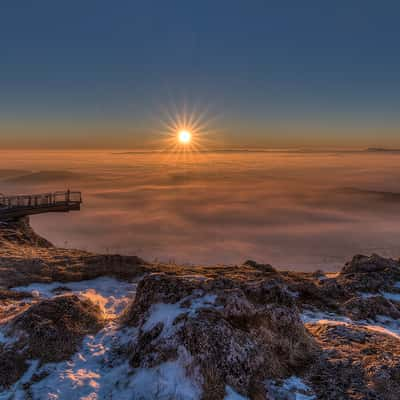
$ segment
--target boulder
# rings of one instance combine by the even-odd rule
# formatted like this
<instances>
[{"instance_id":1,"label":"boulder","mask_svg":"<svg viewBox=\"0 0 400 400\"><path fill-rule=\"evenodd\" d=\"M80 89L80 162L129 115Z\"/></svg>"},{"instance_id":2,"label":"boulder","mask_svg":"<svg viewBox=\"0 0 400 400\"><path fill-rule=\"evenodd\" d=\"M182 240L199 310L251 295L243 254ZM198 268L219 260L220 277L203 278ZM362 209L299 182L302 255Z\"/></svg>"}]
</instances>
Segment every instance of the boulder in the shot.
<instances>
[{"instance_id":1,"label":"boulder","mask_svg":"<svg viewBox=\"0 0 400 400\"><path fill-rule=\"evenodd\" d=\"M357 320L361 320L376 319L377 316L381 315L396 319L400 318L400 309L398 305L394 303L380 295L376 295L369 297L354 297L346 302L342 305L343 313L353 319Z\"/></svg>"},{"instance_id":2,"label":"boulder","mask_svg":"<svg viewBox=\"0 0 400 400\"><path fill-rule=\"evenodd\" d=\"M43 362L54 362L67 359L75 352L83 337L90 333L95 333L102 328L104 320L103 315L99 307L87 299L83 299L75 295L62 295L48 300L44 300L31 306L31 307L11 321L8 328L8 332L20 337L20 345L23 344L25 354L32 359L39 359Z\"/></svg>"},{"instance_id":3,"label":"boulder","mask_svg":"<svg viewBox=\"0 0 400 400\"><path fill-rule=\"evenodd\" d=\"M384 258L376 254L372 254L371 256L357 255L353 257L353 259L345 264L340 273L342 275L346 274L359 273L384 272L383 271L395 273L400 275L400 265L398 261L391 259Z\"/></svg>"},{"instance_id":4,"label":"boulder","mask_svg":"<svg viewBox=\"0 0 400 400\"><path fill-rule=\"evenodd\" d=\"M5 369L10 371L1 374L0 386L9 386L22 376L28 367L27 360L39 360L40 363L57 362L70 358L76 351L85 335L95 333L102 328L104 320L103 315L99 307L87 299L82 299L75 295L64 295L36 303L10 321L4 328L9 343L0 346L0 372Z\"/></svg>"},{"instance_id":5,"label":"boulder","mask_svg":"<svg viewBox=\"0 0 400 400\"><path fill-rule=\"evenodd\" d=\"M136 368L148 368L178 357L177 349L184 349L192 361L187 368L188 374L198 371L193 378L203 387L203 399L224 399L226 385L243 395L252 398L267 398L264 379L282 377L307 366L314 356L315 344L305 330L292 297L287 289L279 280L271 281L260 280L252 283L238 284L228 279L216 279L202 280L163 274L153 274L145 277L139 285L136 299L125 316L125 323L139 327L139 336L132 350L131 365Z\"/></svg>"},{"instance_id":6,"label":"boulder","mask_svg":"<svg viewBox=\"0 0 400 400\"><path fill-rule=\"evenodd\" d=\"M390 289L394 282L400 280L400 266L399 262L392 259L387 259L375 254L370 256L357 255L353 257L352 261L345 264L336 280L342 287L351 292L357 291L368 292L377 292L380 290L385 290Z\"/></svg>"}]
</instances>

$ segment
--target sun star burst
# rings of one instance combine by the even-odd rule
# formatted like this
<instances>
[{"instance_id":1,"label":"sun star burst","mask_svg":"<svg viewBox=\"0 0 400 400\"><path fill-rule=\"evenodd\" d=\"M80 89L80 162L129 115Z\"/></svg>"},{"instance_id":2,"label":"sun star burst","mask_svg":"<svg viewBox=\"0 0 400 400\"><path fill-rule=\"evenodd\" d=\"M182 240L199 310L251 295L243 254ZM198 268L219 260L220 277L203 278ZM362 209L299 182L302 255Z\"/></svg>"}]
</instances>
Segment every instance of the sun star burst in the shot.
<instances>
[{"instance_id":1,"label":"sun star burst","mask_svg":"<svg viewBox=\"0 0 400 400\"><path fill-rule=\"evenodd\" d=\"M194 111L188 112L185 106L180 112L176 109L174 113L166 112L162 123L164 127L163 131L164 141L163 151L169 155L173 155L178 161L181 155L186 159L192 156L198 156L205 153L210 141L209 137L212 132L210 128L210 119L206 117L205 113L198 113Z\"/></svg>"}]
</instances>

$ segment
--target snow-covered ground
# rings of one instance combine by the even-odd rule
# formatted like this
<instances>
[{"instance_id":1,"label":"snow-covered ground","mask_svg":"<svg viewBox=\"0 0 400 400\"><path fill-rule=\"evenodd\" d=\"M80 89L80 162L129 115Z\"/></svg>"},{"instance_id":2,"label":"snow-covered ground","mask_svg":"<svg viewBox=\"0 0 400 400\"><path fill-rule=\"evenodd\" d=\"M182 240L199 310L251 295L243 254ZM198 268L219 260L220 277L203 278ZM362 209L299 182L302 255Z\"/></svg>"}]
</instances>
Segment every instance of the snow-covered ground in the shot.
<instances>
[{"instance_id":1,"label":"snow-covered ground","mask_svg":"<svg viewBox=\"0 0 400 400\"><path fill-rule=\"evenodd\" d=\"M29 381L33 374L48 374L45 378L30 387L30 391L33 399L53 400L58 399L83 399L87 400L116 398L123 399L123 388L119 384L119 380L124 377L128 377L132 372L126 359L116 356L115 349L128 345L135 337L136 333L135 329L120 328L115 319L135 296L136 284L105 277L95 279L69 283L52 282L48 284L38 283L23 287L14 288L14 290L31 292L35 297L48 298L55 296L61 293L72 293L88 298L100 306L109 320L105 327L96 335L88 335L84 340L80 349L70 360L64 362L44 364L41 368L35 360L31 360L31 366L21 379L9 390L0 394L0 400L10 399L21 400L26 398L27 395L23 385ZM0 341L4 335L0 334Z\"/></svg>"},{"instance_id":2,"label":"snow-covered ground","mask_svg":"<svg viewBox=\"0 0 400 400\"><path fill-rule=\"evenodd\" d=\"M63 362L46 364L42 366L35 360L30 360L30 367L21 379L10 389L0 393L0 400L21 400L27 398L27 384L35 374L46 377L30 385L29 392L32 400L89 400L114 399L127 400L180 399L197 400L201 398L201 388L197 379L193 379L186 374L186 366L191 363L191 357L184 347L178 348L178 358L173 361L167 361L154 368L132 368L129 363L130 347L135 344L138 333L137 328L125 328L118 325L117 318L135 296L136 284L105 277L95 279L70 283L55 282L47 284L40 283L14 288L14 290L31 292L35 298L50 298L61 293L72 293L89 298L100 306L108 318L106 326L95 335L86 336L78 352L69 360ZM160 322L164 324L162 335L166 339L178 328L172 324L178 315L184 313L195 315L198 309L205 307L217 308L215 295L210 294L202 295L197 292L196 297L188 297L175 304L158 303L153 305L143 326L144 331L150 330ZM304 323L312 323L361 326L374 331L384 333L400 339L400 322L384 316L379 316L373 321L356 321L341 315L310 310L303 312L301 316ZM314 400L315 396L310 389L299 377L293 376L281 382L266 382L269 391L279 397L285 394L294 400ZM247 400L227 385L225 400ZM0 329L0 343L12 343L12 338L7 337ZM385 297L390 299L391 295L384 293Z\"/></svg>"},{"instance_id":3,"label":"snow-covered ground","mask_svg":"<svg viewBox=\"0 0 400 400\"><path fill-rule=\"evenodd\" d=\"M186 375L184 367L184 355L180 355L176 361L166 362L152 369L133 369L126 358L112 350L117 348L121 349L121 345L127 345L134 340L136 332L133 328L118 330L112 325L107 327L94 336L88 336L85 340L80 351L69 361L46 365L36 371L38 373L49 373L47 377L31 386L31 392L34 400L70 400L80 399L85 400L116 399L124 400L137 399L162 399L167 398L195 400L200 397L200 390ZM25 398L22 390L16 387L16 400Z\"/></svg>"},{"instance_id":4,"label":"snow-covered ground","mask_svg":"<svg viewBox=\"0 0 400 400\"><path fill-rule=\"evenodd\" d=\"M185 367L189 356L183 349L178 351L179 355L178 360L165 362L154 368L133 369L129 364L128 359L121 354L121 347L128 346L135 338L137 331L133 328L118 329L112 322L95 336L87 336L81 348L70 360L59 363L51 363L39 368L37 362L33 362L30 369L11 390L0 394L0 400L19 400L26 399L26 392L23 387L24 383L28 382L33 374L48 374L45 378L30 386L30 392L33 400L104 400L108 399L129 400L133 399L142 400L164 399L195 400L200 399L201 389L187 377Z\"/></svg>"},{"instance_id":5,"label":"snow-covered ground","mask_svg":"<svg viewBox=\"0 0 400 400\"><path fill-rule=\"evenodd\" d=\"M100 277L95 279L76 282L63 283L59 282L45 283L34 283L27 286L14 287L13 290L24 292L30 292L35 297L51 298L58 294L72 293L89 298L93 303L98 304L108 317L115 317L125 308L134 297L136 292L136 283L131 283L108 277Z\"/></svg>"},{"instance_id":6,"label":"snow-covered ground","mask_svg":"<svg viewBox=\"0 0 400 400\"><path fill-rule=\"evenodd\" d=\"M145 400L161 399L196 400L201 397L201 387L186 375L185 366L191 362L190 356L183 347L178 349L178 360L163 363L154 368L148 369L143 368L135 369L129 365L129 348L137 339L137 328L121 328L115 320L134 297L137 284L117 280L112 278L103 277L91 280L69 283L32 284L28 286L14 288L14 290L31 292L35 297L48 298L64 293L72 293L89 298L101 306L110 320L103 329L95 335L87 335L78 352L69 360L58 363L51 363L40 366L36 359L30 362L30 367L21 379L10 389L0 393L0 400L21 400L27 398L26 384L34 374L47 376L38 382L31 385L29 390L32 400L91 400L110 399L126 400L130 399ZM157 304L152 308L146 327L150 329L155 324L162 321L168 327L177 315L185 311L194 312L201 306L210 305L215 301L215 296L205 296L194 301L190 308L182 307L180 303L171 305ZM0 341L8 341L11 339L0 333ZM123 354L125 347L127 356Z\"/></svg>"},{"instance_id":7,"label":"snow-covered ground","mask_svg":"<svg viewBox=\"0 0 400 400\"><path fill-rule=\"evenodd\" d=\"M11 389L0 393L0 400L21 400L27 398L27 384L34 375L46 376L29 387L29 394L33 400L98 400L102 399L135 400L173 399L180 400L199 400L201 396L200 379L194 379L186 374L186 368L192 361L191 356L182 345L178 350L178 359L165 362L154 368L132 368L129 363L130 346L134 345L138 334L137 328L123 328L118 325L117 318L135 294L136 284L103 277L91 280L69 283L54 282L47 284L38 283L23 287L14 288L14 290L30 292L37 298L50 298L61 293L72 293L89 298L101 306L109 318L105 327L95 335L86 336L78 352L69 360L58 363L49 363L42 366L35 360L30 360L30 367L24 375ZM216 296L211 294L204 295L198 294L194 298L188 297L175 304L155 303L150 310L148 318L143 327L144 331L152 329L159 321L165 325L162 334L166 338L174 333L173 323L176 317L183 313L194 315L198 309L206 307L215 307ZM226 400L245 400L245 398L237 393L231 387L226 387ZM0 333L0 340L8 341L11 339Z\"/></svg>"}]
</instances>

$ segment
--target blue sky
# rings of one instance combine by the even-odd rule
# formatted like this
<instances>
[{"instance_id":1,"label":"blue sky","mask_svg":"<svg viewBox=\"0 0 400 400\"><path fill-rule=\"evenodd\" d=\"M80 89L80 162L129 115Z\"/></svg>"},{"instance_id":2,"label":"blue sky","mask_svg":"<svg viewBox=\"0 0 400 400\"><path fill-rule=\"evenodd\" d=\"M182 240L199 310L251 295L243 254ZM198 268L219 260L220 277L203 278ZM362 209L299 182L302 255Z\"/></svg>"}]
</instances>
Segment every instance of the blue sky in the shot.
<instances>
[{"instance_id":1,"label":"blue sky","mask_svg":"<svg viewBox=\"0 0 400 400\"><path fill-rule=\"evenodd\" d=\"M95 124L105 120L110 124L130 124L137 127L138 139L152 122L152 118L160 108L185 102L191 107L205 108L220 118L221 127L237 137L249 135L259 139L261 144L268 144L270 127L277 122L293 125L300 123L327 126L374 127L378 129L397 127L400 102L400 53L397 48L400 41L400 4L394 1L340 1L332 2L308 1L160 1L30 1L2 1L0 8L0 115L3 126L23 122L27 136L34 137L36 130L29 131L28 125L49 123L56 124ZM66 133L53 132L53 140Z\"/></svg>"}]
</instances>

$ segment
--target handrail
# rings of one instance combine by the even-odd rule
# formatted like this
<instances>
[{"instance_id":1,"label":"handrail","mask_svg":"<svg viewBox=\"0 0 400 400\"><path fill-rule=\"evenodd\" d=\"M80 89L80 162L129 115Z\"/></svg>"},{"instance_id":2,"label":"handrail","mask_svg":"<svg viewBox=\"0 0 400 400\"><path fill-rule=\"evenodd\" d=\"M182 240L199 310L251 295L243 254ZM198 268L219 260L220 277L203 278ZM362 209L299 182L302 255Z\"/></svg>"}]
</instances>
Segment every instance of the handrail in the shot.
<instances>
[{"instance_id":1,"label":"handrail","mask_svg":"<svg viewBox=\"0 0 400 400\"><path fill-rule=\"evenodd\" d=\"M48 206L66 204L64 205L73 204L82 204L82 196L81 192L68 190L61 192L63 191L30 195L25 195L5 196L2 194L0 194L0 207L9 209L10 208L20 208L31 207L29 208Z\"/></svg>"}]
</instances>

